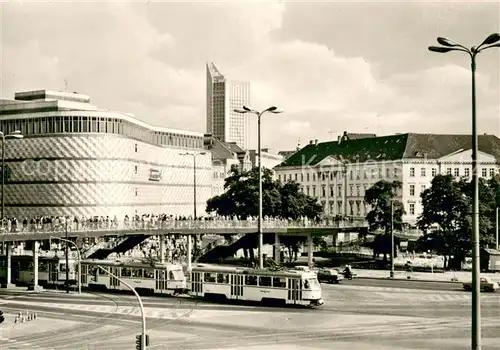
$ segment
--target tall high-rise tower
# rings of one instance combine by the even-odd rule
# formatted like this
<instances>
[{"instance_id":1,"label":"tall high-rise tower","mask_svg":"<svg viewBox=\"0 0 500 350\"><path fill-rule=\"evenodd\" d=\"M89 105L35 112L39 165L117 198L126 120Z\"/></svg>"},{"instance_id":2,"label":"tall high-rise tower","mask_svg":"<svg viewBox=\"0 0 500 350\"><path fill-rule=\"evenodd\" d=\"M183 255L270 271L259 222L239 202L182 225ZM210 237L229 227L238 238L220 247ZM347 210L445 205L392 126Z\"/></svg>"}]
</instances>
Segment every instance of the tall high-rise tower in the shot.
<instances>
[{"instance_id":1,"label":"tall high-rise tower","mask_svg":"<svg viewBox=\"0 0 500 350\"><path fill-rule=\"evenodd\" d=\"M209 62L206 67L207 71L207 132L225 142L234 142L241 147L245 149L249 149L249 119L247 114L241 114L234 112L234 109L241 109L243 105L250 105L250 85L248 82L228 81L213 62Z\"/></svg>"}]
</instances>

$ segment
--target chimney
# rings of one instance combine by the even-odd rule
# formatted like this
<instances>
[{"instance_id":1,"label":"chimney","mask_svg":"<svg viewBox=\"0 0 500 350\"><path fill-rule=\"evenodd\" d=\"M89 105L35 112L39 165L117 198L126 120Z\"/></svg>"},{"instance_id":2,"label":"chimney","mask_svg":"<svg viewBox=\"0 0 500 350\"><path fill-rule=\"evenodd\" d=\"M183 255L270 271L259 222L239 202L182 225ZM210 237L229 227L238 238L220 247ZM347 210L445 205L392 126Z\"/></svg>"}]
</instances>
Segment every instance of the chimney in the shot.
<instances>
[{"instance_id":1,"label":"chimney","mask_svg":"<svg viewBox=\"0 0 500 350\"><path fill-rule=\"evenodd\" d=\"M317 145L318 143L318 139L315 139L314 141L314 145Z\"/></svg>"},{"instance_id":2,"label":"chimney","mask_svg":"<svg viewBox=\"0 0 500 350\"><path fill-rule=\"evenodd\" d=\"M310 140L309 143L311 146L313 144L313 140Z\"/></svg>"}]
</instances>

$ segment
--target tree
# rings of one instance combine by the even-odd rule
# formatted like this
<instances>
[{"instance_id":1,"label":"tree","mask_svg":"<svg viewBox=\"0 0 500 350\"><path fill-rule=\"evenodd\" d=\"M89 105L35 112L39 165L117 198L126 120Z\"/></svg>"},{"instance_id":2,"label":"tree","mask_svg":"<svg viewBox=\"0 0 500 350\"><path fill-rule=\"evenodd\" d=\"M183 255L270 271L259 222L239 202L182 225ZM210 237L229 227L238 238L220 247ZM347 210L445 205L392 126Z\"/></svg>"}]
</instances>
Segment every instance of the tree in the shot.
<instances>
[{"instance_id":1,"label":"tree","mask_svg":"<svg viewBox=\"0 0 500 350\"><path fill-rule=\"evenodd\" d=\"M420 242L424 248L444 256L444 269L460 269L462 263L472 247L471 241L472 229L472 212L471 214L473 188L472 183L463 179L455 181L451 175L437 175L432 181L431 186L421 194L423 211L418 220L417 226L424 231L424 235L420 238ZM480 246L491 244L493 235L494 209L496 205L496 191L494 182L479 179L479 211L480 219L479 223L480 239Z\"/></svg>"},{"instance_id":2,"label":"tree","mask_svg":"<svg viewBox=\"0 0 500 350\"><path fill-rule=\"evenodd\" d=\"M264 168L262 180L263 182L263 215L268 217L292 219L297 219L304 217L315 219L319 217L323 210L321 205L317 203L315 199L306 195L300 191L300 187L297 183L289 181L283 184L279 181L273 180L271 170ZM214 212L218 215L227 216L237 216L243 219L253 216L258 216L258 168L253 168L252 170L244 172L234 168L226 179L224 187L225 191L223 194L210 198L207 202L207 212L210 213Z\"/></svg>"},{"instance_id":3,"label":"tree","mask_svg":"<svg viewBox=\"0 0 500 350\"><path fill-rule=\"evenodd\" d=\"M364 201L372 207L366 216L366 220L368 221L369 231L384 230L384 237L377 240L385 243L378 246L378 252L374 251L374 255L378 255L378 253L383 253L385 262L387 260L387 256L391 251L391 226L396 230L402 230L402 216L405 214L403 204L395 199L402 186L401 182L396 181L392 182L381 180L376 183L366 191Z\"/></svg>"}]
</instances>

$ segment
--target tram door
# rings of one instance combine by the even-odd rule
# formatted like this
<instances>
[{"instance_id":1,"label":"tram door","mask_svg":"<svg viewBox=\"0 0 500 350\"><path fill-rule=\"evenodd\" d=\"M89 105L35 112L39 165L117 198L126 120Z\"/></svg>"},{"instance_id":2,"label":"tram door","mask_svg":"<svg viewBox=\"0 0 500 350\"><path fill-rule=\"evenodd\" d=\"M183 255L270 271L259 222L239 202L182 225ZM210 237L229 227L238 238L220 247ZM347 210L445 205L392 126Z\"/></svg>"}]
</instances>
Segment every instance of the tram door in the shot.
<instances>
[{"instance_id":1,"label":"tram door","mask_svg":"<svg viewBox=\"0 0 500 350\"><path fill-rule=\"evenodd\" d=\"M110 287L113 289L119 289L121 283L120 282L117 278L110 276ZM120 268L115 267L111 267L110 272L114 275L118 277L120 276Z\"/></svg>"},{"instance_id":2,"label":"tram door","mask_svg":"<svg viewBox=\"0 0 500 350\"><path fill-rule=\"evenodd\" d=\"M58 282L58 263L56 262L48 262L48 282L49 284L53 284Z\"/></svg>"},{"instance_id":3,"label":"tram door","mask_svg":"<svg viewBox=\"0 0 500 350\"><path fill-rule=\"evenodd\" d=\"M202 274L199 272L192 272L191 277L191 284L192 286L191 291L194 296L203 296L203 285Z\"/></svg>"},{"instance_id":4,"label":"tram door","mask_svg":"<svg viewBox=\"0 0 500 350\"><path fill-rule=\"evenodd\" d=\"M165 273L167 271L163 270L155 270L155 292L158 293L164 293L167 289L167 283Z\"/></svg>"},{"instance_id":5,"label":"tram door","mask_svg":"<svg viewBox=\"0 0 500 350\"><path fill-rule=\"evenodd\" d=\"M295 304L298 301L302 300L301 279L288 278L287 282L288 284L288 301Z\"/></svg>"},{"instance_id":6,"label":"tram door","mask_svg":"<svg viewBox=\"0 0 500 350\"><path fill-rule=\"evenodd\" d=\"M81 285L87 285L88 281L88 265L81 265L81 275L80 273L81 279Z\"/></svg>"},{"instance_id":7,"label":"tram door","mask_svg":"<svg viewBox=\"0 0 500 350\"><path fill-rule=\"evenodd\" d=\"M240 275L230 275L231 291L231 299L242 299L243 295L243 282L244 276Z\"/></svg>"}]
</instances>

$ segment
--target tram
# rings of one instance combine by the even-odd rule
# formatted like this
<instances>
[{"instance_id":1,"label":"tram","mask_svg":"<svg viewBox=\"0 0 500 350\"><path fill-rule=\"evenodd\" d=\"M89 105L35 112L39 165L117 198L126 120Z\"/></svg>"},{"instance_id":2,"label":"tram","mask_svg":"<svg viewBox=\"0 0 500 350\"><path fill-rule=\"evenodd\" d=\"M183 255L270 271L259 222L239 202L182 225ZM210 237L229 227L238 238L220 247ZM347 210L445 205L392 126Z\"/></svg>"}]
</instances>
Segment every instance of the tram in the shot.
<instances>
[{"instance_id":1,"label":"tram","mask_svg":"<svg viewBox=\"0 0 500 350\"><path fill-rule=\"evenodd\" d=\"M40 256L38 259L38 285L46 287L54 287L58 285L64 285L66 282L66 263L65 258ZM19 256L15 255L11 257L11 279L13 284L24 286L33 284L33 257L28 255L23 255ZM0 258L0 281L2 284L6 283L6 277L7 261L5 255ZM68 279L70 284L76 284L76 272L74 268L74 263L73 259L69 259L69 265Z\"/></svg>"},{"instance_id":2,"label":"tram","mask_svg":"<svg viewBox=\"0 0 500 350\"><path fill-rule=\"evenodd\" d=\"M193 266L191 273L191 289L190 294L194 297L213 298L229 300L240 300L283 304L304 305L312 307L323 305L321 286L314 272L295 270L263 270L247 268L200 264Z\"/></svg>"},{"instance_id":3,"label":"tram","mask_svg":"<svg viewBox=\"0 0 500 350\"><path fill-rule=\"evenodd\" d=\"M186 279L181 264L172 264L156 263L152 264L140 262L128 261L92 260L82 260L81 264L82 274L82 287L87 287L91 289L106 290L129 290L129 288L121 283L119 278L140 292L168 295L173 295L185 293L188 291ZM100 269L99 266L104 268L117 277L113 277Z\"/></svg>"}]
</instances>

